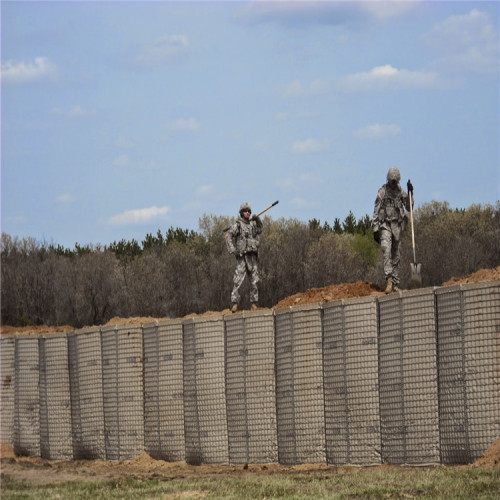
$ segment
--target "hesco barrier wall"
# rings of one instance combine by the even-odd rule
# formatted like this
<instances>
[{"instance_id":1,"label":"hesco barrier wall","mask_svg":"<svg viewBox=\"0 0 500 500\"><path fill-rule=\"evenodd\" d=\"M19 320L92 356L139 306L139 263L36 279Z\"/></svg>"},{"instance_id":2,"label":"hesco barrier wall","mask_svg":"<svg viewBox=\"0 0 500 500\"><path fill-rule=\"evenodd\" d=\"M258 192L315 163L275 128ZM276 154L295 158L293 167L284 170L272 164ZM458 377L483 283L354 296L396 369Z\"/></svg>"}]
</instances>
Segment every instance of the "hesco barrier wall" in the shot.
<instances>
[{"instance_id":1,"label":"hesco barrier wall","mask_svg":"<svg viewBox=\"0 0 500 500\"><path fill-rule=\"evenodd\" d=\"M63 334L1 335L1 443L12 445L16 454L56 459L131 459L145 451L155 458L197 464L234 464L259 463L352 465L395 464L467 464L477 460L500 436L500 281L401 292L386 296L358 298L272 310L245 311L230 315L205 315L182 320L166 320L151 323L87 328Z\"/></svg>"}]
</instances>

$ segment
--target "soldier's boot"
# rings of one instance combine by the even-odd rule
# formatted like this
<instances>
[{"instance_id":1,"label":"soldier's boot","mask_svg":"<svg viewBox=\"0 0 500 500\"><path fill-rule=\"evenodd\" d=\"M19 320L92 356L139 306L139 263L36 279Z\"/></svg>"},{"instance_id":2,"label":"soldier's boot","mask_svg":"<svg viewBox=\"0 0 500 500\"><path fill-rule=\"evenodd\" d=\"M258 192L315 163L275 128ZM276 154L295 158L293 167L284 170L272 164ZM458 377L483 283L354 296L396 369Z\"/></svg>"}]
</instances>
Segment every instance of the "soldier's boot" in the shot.
<instances>
[{"instance_id":1,"label":"soldier's boot","mask_svg":"<svg viewBox=\"0 0 500 500\"><path fill-rule=\"evenodd\" d=\"M251 305L251 310L257 310L257 304L253 302Z\"/></svg>"},{"instance_id":2,"label":"soldier's boot","mask_svg":"<svg viewBox=\"0 0 500 500\"><path fill-rule=\"evenodd\" d=\"M385 293L387 294L392 293L393 289L393 286L392 277L388 277L386 281L386 286Z\"/></svg>"},{"instance_id":3,"label":"soldier's boot","mask_svg":"<svg viewBox=\"0 0 500 500\"><path fill-rule=\"evenodd\" d=\"M237 312L238 308L238 304L236 303L232 303L231 310L232 314L233 313Z\"/></svg>"},{"instance_id":4,"label":"soldier's boot","mask_svg":"<svg viewBox=\"0 0 500 500\"><path fill-rule=\"evenodd\" d=\"M395 292L400 292L401 290L398 286L397 284L393 283L392 287L392 291Z\"/></svg>"}]
</instances>

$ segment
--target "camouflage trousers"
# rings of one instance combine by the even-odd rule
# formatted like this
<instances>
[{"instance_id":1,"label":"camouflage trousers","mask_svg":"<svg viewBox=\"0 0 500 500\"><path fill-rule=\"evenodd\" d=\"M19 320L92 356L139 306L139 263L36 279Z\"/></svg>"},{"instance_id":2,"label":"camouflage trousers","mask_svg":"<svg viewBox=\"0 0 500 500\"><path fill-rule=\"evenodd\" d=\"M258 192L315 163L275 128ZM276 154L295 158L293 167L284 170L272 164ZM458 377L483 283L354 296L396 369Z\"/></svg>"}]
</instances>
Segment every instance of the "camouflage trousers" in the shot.
<instances>
[{"instance_id":1,"label":"camouflage trousers","mask_svg":"<svg viewBox=\"0 0 500 500\"><path fill-rule=\"evenodd\" d=\"M237 262L233 277L233 289L231 295L231 302L237 304L240 300L239 290L246 276L248 275L250 280L250 300L253 304L258 302L258 287L257 285L259 281L258 268L258 258L256 253L250 253L237 257Z\"/></svg>"},{"instance_id":2,"label":"camouflage trousers","mask_svg":"<svg viewBox=\"0 0 500 500\"><path fill-rule=\"evenodd\" d=\"M401 227L396 220L395 222L388 222L383 225L386 227L381 227L380 232L381 247L383 253L384 273L386 280L391 276L393 284L398 285L400 281L399 274L400 250L400 239Z\"/></svg>"}]
</instances>

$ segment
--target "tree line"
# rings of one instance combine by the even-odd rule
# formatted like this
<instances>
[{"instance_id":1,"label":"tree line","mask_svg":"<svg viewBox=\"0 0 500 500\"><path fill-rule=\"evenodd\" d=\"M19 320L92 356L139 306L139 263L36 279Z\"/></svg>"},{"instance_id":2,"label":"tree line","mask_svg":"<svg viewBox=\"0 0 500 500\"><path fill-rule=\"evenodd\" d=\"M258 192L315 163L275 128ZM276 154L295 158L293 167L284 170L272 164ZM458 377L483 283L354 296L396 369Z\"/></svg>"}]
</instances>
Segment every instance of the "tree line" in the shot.
<instances>
[{"instance_id":1,"label":"tree line","mask_svg":"<svg viewBox=\"0 0 500 500\"><path fill-rule=\"evenodd\" d=\"M37 241L30 237L22 239L3 233L1 239L1 321L3 325L69 325L77 328L105 323L114 317L182 317L188 314L223 310L229 307L235 260L227 251L222 230L235 220L226 216L204 215L199 221L199 231L171 227L164 232L158 230L156 234L147 234L141 242L123 239L108 245L76 245L73 249ZM373 239L370 215L357 219L350 211L343 221L336 218L332 224L315 219L305 222L294 219L264 217L259 256L260 275L259 292L259 307L272 307L284 298L311 288L362 280L384 287L381 249ZM492 268L500 265L500 201L494 205L473 205L466 209L452 209L447 202L432 201L414 211L414 227L417 261L422 264L423 286L438 286L453 277L465 276L482 268ZM413 256L410 227L406 228L402 238L400 271L402 288L408 287ZM247 307L248 284L245 280L242 292L242 307Z\"/></svg>"}]
</instances>

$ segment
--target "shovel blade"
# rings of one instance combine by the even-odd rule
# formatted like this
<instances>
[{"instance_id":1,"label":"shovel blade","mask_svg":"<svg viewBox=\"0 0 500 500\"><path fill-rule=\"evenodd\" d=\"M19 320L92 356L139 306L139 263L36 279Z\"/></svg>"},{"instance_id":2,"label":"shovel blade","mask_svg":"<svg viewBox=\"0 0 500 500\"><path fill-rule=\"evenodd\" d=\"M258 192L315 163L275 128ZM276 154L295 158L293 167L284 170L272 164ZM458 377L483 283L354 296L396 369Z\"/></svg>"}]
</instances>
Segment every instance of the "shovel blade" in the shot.
<instances>
[{"instance_id":1,"label":"shovel blade","mask_svg":"<svg viewBox=\"0 0 500 500\"><path fill-rule=\"evenodd\" d=\"M421 269L421 264L417 264L411 263L410 266L411 271L410 278L410 288L419 288L422 286Z\"/></svg>"}]
</instances>

